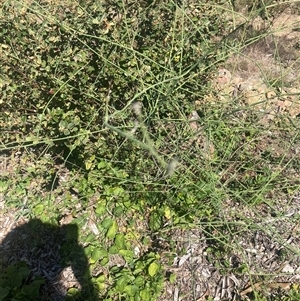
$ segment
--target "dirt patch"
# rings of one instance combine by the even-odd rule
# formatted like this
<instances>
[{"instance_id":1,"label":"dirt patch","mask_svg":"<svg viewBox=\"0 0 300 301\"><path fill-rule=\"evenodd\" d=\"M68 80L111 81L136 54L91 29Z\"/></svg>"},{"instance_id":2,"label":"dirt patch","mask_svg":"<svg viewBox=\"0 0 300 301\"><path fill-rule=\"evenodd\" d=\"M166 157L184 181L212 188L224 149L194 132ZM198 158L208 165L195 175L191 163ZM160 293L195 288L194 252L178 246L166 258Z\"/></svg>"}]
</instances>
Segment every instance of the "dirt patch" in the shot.
<instances>
[{"instance_id":1,"label":"dirt patch","mask_svg":"<svg viewBox=\"0 0 300 301\"><path fill-rule=\"evenodd\" d=\"M299 209L300 199L298 195L290 200L278 200L278 204L275 209L264 205L257 208L261 214L245 208L242 204L228 202L224 208L223 216L219 218L225 223L215 223L215 225L199 226L198 228L180 233L175 231L169 235L177 244L177 255L172 266L166 268L169 272L177 275L175 284L169 285L164 296L159 300L205 300L209 296L216 300L249 300L253 291L263 291L268 295L288 292L294 283L300 283L300 262L298 254L300 249L300 242L298 238L299 228L298 218L300 213ZM223 242L224 254L218 244L218 240ZM228 243L226 247L225 236Z\"/></svg>"},{"instance_id":2,"label":"dirt patch","mask_svg":"<svg viewBox=\"0 0 300 301\"><path fill-rule=\"evenodd\" d=\"M224 64L225 68L231 70L234 76L246 79L250 77L257 77L261 78L270 85L294 87L298 87L300 82L299 72L300 68L300 59L299 55L300 43L300 15L294 14L281 13L271 22L267 22L260 17L255 18L250 25L241 27L228 41L237 41L237 52L232 55Z\"/></svg>"},{"instance_id":3,"label":"dirt patch","mask_svg":"<svg viewBox=\"0 0 300 301\"><path fill-rule=\"evenodd\" d=\"M300 266L299 253L300 247L299 232L300 200L299 193L289 197L281 195L271 196L277 200L272 207L264 204L251 209L247 206L229 200L224 202L220 219L212 224L201 225L197 228L180 232L170 231L170 240L177 245L177 255L171 267L167 265L168 272L176 275L176 282L167 284L165 293L160 300L206 300L209 296L214 300L252 300L254 291L263 292L265 296L278 296L287 294L294 284L300 284ZM300 116L300 59L299 55L300 43L300 18L298 10L285 9L270 22L259 16L241 26L237 25L238 30L230 37L230 42L235 40L240 47L224 64L224 68L220 68L213 82L213 86L216 93L196 103L197 108L204 102L220 102L241 108L241 117L249 113L249 108L261 116L257 122L269 130L257 143L255 151L266 156L283 157L288 161L295 157L299 151L299 145L287 139L286 144L282 142L284 138L274 128L275 120L282 118L294 119ZM245 22L247 16L239 18L241 22ZM198 128L191 122L191 129Z\"/></svg>"}]
</instances>

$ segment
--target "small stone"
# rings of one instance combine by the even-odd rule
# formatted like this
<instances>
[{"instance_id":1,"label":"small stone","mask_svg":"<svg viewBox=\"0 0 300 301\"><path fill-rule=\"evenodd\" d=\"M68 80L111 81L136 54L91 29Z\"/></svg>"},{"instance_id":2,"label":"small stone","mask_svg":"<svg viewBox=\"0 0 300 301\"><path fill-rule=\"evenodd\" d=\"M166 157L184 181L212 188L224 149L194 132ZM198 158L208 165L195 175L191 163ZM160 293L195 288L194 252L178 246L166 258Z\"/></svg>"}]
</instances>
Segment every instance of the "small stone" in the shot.
<instances>
[{"instance_id":1,"label":"small stone","mask_svg":"<svg viewBox=\"0 0 300 301\"><path fill-rule=\"evenodd\" d=\"M282 272L292 274L295 272L294 268L289 264L287 264L283 267Z\"/></svg>"},{"instance_id":2,"label":"small stone","mask_svg":"<svg viewBox=\"0 0 300 301\"><path fill-rule=\"evenodd\" d=\"M275 97L276 97L276 93L273 91L269 91L267 92L266 93L266 97L267 99L271 99Z\"/></svg>"},{"instance_id":3,"label":"small stone","mask_svg":"<svg viewBox=\"0 0 300 301\"><path fill-rule=\"evenodd\" d=\"M231 76L232 78L230 71L226 69L219 69L218 76L218 80L217 80L220 85L224 85L228 84L231 80Z\"/></svg>"}]
</instances>

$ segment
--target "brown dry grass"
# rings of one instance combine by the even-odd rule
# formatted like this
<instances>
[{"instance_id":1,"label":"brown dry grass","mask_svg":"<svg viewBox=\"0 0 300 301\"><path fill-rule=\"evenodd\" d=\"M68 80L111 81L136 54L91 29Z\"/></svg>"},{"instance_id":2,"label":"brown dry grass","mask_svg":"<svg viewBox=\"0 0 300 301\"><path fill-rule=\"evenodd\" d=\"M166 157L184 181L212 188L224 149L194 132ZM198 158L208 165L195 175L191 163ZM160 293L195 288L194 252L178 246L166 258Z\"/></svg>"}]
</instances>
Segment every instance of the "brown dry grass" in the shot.
<instances>
[{"instance_id":1,"label":"brown dry grass","mask_svg":"<svg viewBox=\"0 0 300 301\"><path fill-rule=\"evenodd\" d=\"M260 77L272 84L274 80L286 86L299 86L300 80L299 74L300 66L299 50L300 40L300 15L293 14L281 13L271 23L266 21L259 17L255 18L253 22L247 26L242 26L230 39L235 41L237 47L232 51L236 52L225 62L225 67L230 70L236 75L246 79L250 77ZM269 34L265 35L266 31Z\"/></svg>"}]
</instances>

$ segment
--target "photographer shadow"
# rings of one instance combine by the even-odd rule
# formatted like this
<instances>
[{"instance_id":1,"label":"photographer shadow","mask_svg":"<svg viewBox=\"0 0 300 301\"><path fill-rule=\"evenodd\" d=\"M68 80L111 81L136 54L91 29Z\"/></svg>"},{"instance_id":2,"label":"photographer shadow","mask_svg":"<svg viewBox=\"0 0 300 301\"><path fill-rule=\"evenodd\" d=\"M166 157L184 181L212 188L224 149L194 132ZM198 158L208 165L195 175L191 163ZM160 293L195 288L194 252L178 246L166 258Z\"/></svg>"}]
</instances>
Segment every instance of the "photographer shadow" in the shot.
<instances>
[{"instance_id":1,"label":"photographer shadow","mask_svg":"<svg viewBox=\"0 0 300 301\"><path fill-rule=\"evenodd\" d=\"M13 300L18 294L18 300L21 295L23 300L57 301L68 300L99 300L97 292L91 281L91 276L89 270L89 264L83 248L78 242L78 226L75 224L56 226L48 223L44 223L38 219L32 219L32 220L11 230L2 241L0 245L0 286L1 300Z\"/></svg>"}]
</instances>

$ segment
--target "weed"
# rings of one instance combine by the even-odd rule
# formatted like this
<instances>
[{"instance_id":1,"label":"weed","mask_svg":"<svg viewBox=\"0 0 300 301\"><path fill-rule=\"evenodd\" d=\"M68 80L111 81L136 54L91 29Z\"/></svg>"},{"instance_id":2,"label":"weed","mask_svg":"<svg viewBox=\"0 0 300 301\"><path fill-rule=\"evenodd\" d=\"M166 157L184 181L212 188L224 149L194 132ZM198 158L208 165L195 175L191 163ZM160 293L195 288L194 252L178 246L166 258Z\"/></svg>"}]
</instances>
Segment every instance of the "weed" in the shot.
<instances>
[{"instance_id":1,"label":"weed","mask_svg":"<svg viewBox=\"0 0 300 301\"><path fill-rule=\"evenodd\" d=\"M212 290L236 273L242 280L235 281L236 291L243 292L249 283L255 288L254 282L278 277L275 266L288 259L295 273L298 262L294 257L298 244L291 245L287 252L279 252L289 241L286 234L298 220L297 214L290 215L290 221L279 225L277 229L260 226L266 220L284 217L288 208L297 208L299 181L297 174L299 167L298 151L299 147L298 120L278 113L267 125L260 121L265 113L255 104L245 105L239 97L223 99L214 84L216 69L224 65L241 77L260 76L267 87L281 88L298 83L296 48L286 44L289 39L277 35L281 28L274 25L276 17L287 9L297 11L296 2L254 1L250 7L245 1L167 1L65 1L64 6L54 1L6 1L2 5L0 14L0 49L3 74L0 79L1 153L0 203L5 217L11 210L17 218L59 225L70 223L77 224L79 245L88 263L87 278L102 300L179 300L176 290L185 273L165 273L170 265L181 262L175 269L193 271L196 265L210 267L200 273L196 271L191 282L199 286L183 287L181 295L190 300L198 300L204 293L202 283L209 283L208 298L212 300L219 297ZM1 275L2 300L40 299L45 286L37 272L31 272L25 264L19 263L8 267ZM70 284L65 295L67 299L95 299L82 288ZM285 293L277 293L278 300L297 300L298 292L296 286ZM253 300L273 300L271 295L252 289ZM193 229L200 236L187 244L181 240ZM265 258L261 250L274 255L263 268L257 258ZM66 257L72 247L66 244L60 249ZM292 68L285 68L284 63L295 59ZM12 282L6 282L12 274L19 276ZM266 241L274 246L271 252L266 246ZM33 275L26 287L28 274ZM253 259L251 251L260 255ZM190 120L191 113L199 117ZM265 56L271 50L273 57ZM223 292L219 298L227 298ZM270 240L271 233L276 242Z\"/></svg>"}]
</instances>

